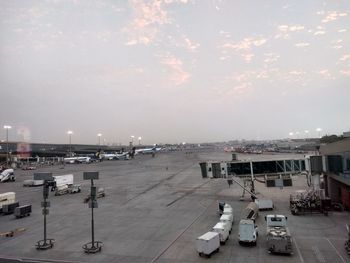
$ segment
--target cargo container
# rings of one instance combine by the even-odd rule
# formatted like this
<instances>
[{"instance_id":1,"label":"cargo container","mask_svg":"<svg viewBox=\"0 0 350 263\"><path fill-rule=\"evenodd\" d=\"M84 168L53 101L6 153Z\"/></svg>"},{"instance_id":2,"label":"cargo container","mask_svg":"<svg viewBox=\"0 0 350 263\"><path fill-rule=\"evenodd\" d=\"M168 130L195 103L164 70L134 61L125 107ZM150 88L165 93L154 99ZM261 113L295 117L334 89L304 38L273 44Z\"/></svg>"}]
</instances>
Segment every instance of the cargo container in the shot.
<instances>
[{"instance_id":1,"label":"cargo container","mask_svg":"<svg viewBox=\"0 0 350 263\"><path fill-rule=\"evenodd\" d=\"M207 233L201 236L196 239L196 246L199 256L205 256L210 257L214 252L218 252L219 251L220 243L220 238L218 233L216 232L207 232Z\"/></svg>"},{"instance_id":2,"label":"cargo container","mask_svg":"<svg viewBox=\"0 0 350 263\"><path fill-rule=\"evenodd\" d=\"M212 231L218 233L220 238L220 243L224 245L229 238L230 227L229 224L223 223L224 222L219 222L214 226Z\"/></svg>"},{"instance_id":3,"label":"cargo container","mask_svg":"<svg viewBox=\"0 0 350 263\"><path fill-rule=\"evenodd\" d=\"M16 196L15 192L8 192L0 194L0 211L2 211L3 205L7 205L10 204L15 203L15 196Z\"/></svg>"},{"instance_id":4,"label":"cargo container","mask_svg":"<svg viewBox=\"0 0 350 263\"><path fill-rule=\"evenodd\" d=\"M14 202L14 203L3 205L2 211L5 215L12 214L13 214L16 207L19 207L19 202Z\"/></svg>"},{"instance_id":5,"label":"cargo container","mask_svg":"<svg viewBox=\"0 0 350 263\"><path fill-rule=\"evenodd\" d=\"M220 218L220 222L228 224L230 228L229 227L229 232L230 234L232 230L233 220L233 216L231 215L222 215Z\"/></svg>"},{"instance_id":6,"label":"cargo container","mask_svg":"<svg viewBox=\"0 0 350 263\"><path fill-rule=\"evenodd\" d=\"M274 205L272 200L268 199L256 199L255 202L258 205L258 209L261 210L272 210L274 209Z\"/></svg>"},{"instance_id":7,"label":"cargo container","mask_svg":"<svg viewBox=\"0 0 350 263\"><path fill-rule=\"evenodd\" d=\"M30 215L32 211L32 206L30 205L23 205L25 206L20 206L15 208L14 213L15 217L17 218L21 218L26 216L30 216Z\"/></svg>"}]
</instances>

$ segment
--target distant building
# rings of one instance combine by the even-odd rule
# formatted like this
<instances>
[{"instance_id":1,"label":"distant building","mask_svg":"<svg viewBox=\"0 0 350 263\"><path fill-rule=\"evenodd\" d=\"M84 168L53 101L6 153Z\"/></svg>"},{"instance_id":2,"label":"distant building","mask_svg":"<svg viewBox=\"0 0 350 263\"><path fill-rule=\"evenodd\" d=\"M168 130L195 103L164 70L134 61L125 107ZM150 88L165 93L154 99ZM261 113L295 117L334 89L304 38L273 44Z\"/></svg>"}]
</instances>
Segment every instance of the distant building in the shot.
<instances>
[{"instance_id":1,"label":"distant building","mask_svg":"<svg viewBox=\"0 0 350 263\"><path fill-rule=\"evenodd\" d=\"M325 173L326 183L326 192L333 201L339 202L343 204L344 208L350 209L350 138L343 138L345 139L332 143L322 145L320 149L320 153L323 157L324 165L323 169ZM345 134L344 132L344 137L346 137Z\"/></svg>"}]
</instances>

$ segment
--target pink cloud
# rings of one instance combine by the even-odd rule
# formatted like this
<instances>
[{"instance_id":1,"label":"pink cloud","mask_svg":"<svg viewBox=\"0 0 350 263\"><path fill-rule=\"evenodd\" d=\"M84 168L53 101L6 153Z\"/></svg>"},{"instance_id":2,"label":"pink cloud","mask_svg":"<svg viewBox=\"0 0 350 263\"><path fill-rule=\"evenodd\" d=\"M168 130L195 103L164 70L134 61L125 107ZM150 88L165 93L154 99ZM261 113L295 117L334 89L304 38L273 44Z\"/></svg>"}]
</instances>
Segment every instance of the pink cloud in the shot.
<instances>
[{"instance_id":1,"label":"pink cloud","mask_svg":"<svg viewBox=\"0 0 350 263\"><path fill-rule=\"evenodd\" d=\"M350 69L345 69L347 70L341 70L340 73L347 76L350 76Z\"/></svg>"},{"instance_id":2,"label":"pink cloud","mask_svg":"<svg viewBox=\"0 0 350 263\"><path fill-rule=\"evenodd\" d=\"M344 13L340 13L336 11L330 11L330 13L329 11L322 21L324 23L326 23L337 20L338 19L341 17L343 17L347 16L347 13L343 12Z\"/></svg>"},{"instance_id":3,"label":"pink cloud","mask_svg":"<svg viewBox=\"0 0 350 263\"><path fill-rule=\"evenodd\" d=\"M160 63L166 66L170 69L170 78L173 83L177 86L181 85L187 82L190 77L190 74L183 69L183 62L178 58L170 54L168 54L164 56L161 56L161 59Z\"/></svg>"},{"instance_id":4,"label":"pink cloud","mask_svg":"<svg viewBox=\"0 0 350 263\"><path fill-rule=\"evenodd\" d=\"M129 2L134 12L134 19L130 22L128 26L123 29L123 32L127 35L128 39L125 45L131 45L142 44L147 45L153 42L158 32L159 26L170 23L170 21L168 18L167 13L162 6L163 2L161 1L146 2L142 0L130 0Z\"/></svg>"}]
</instances>

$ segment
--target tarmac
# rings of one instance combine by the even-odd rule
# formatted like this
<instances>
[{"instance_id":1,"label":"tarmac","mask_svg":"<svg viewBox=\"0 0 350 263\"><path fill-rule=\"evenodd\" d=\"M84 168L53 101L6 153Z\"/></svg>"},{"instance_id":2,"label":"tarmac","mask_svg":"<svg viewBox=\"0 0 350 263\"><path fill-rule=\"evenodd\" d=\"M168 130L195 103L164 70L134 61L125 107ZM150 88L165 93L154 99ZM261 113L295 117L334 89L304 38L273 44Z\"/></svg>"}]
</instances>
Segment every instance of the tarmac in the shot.
<instances>
[{"instance_id":1,"label":"tarmac","mask_svg":"<svg viewBox=\"0 0 350 263\"><path fill-rule=\"evenodd\" d=\"M0 237L0 262L139 262L176 263L215 262L290 262L341 263L350 262L350 257L344 249L344 243L347 238L345 224L350 222L350 212L332 212L327 216L320 214L293 216L289 210L289 194L297 190L307 189L306 177L293 175L293 186L282 188L267 188L264 184L256 183L258 197L273 199L275 206L275 211L260 212L257 221L259 236L256 248L238 245L238 224L242 210L251 200L248 194L243 202L238 200L243 191L237 184L229 187L225 179L202 179L198 162L208 160L230 160L231 154L220 152L198 152L180 151L178 152L158 153L153 159L151 155L137 155L134 160L118 161L106 161L99 163L44 167L34 171L15 170L16 182L4 183L0 185L0 193L16 191L16 198L20 205L32 204L33 211L31 216L16 220L13 215L0 216L0 233L23 227L27 230L12 237ZM40 205L42 200L42 187L23 187L24 180L33 178L34 172L53 172L53 175L74 174L74 183L82 185L82 193L57 196L50 193L51 208L47 220L48 238L56 239L54 248L40 252L34 247L37 241L43 239L43 217ZM195 239L210 230L218 221L218 200L227 201L234 209L234 225L229 240L210 259L199 257L195 245ZM293 238L293 256L269 255L266 249L264 215L273 213L287 215L289 227ZM91 210L83 200L89 194L90 182L83 180L83 171L99 171L100 179L95 181L96 185L105 188L106 197L98 199L98 208L94 210L95 222L95 239L103 242L102 252L94 254L85 254L82 248L83 244L91 241ZM253 155L242 155L238 158L252 159L273 158L277 156Z\"/></svg>"}]
</instances>

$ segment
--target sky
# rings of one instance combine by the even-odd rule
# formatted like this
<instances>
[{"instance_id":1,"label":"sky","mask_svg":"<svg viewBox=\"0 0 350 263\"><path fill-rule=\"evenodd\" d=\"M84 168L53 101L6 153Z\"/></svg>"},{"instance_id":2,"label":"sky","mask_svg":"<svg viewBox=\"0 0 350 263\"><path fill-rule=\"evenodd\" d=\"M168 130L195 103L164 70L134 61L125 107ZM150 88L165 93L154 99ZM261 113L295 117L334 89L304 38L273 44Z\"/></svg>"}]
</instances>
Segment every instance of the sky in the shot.
<instances>
[{"instance_id":1,"label":"sky","mask_svg":"<svg viewBox=\"0 0 350 263\"><path fill-rule=\"evenodd\" d=\"M72 131L72 143L97 144L99 132L103 144L128 143L132 136L141 137L141 144L191 142L195 143L247 139L267 139L316 137L320 134L339 134L350 129L350 2L346 0L319 1L255 0L152 0L106 1L60 0L22 1L0 1L0 90L1 98L0 125L12 125L8 139L37 142L68 143L68 130ZM6 130L1 129L0 138L5 140Z\"/></svg>"}]
</instances>

